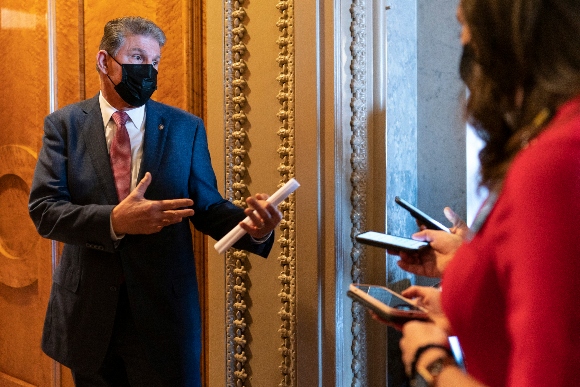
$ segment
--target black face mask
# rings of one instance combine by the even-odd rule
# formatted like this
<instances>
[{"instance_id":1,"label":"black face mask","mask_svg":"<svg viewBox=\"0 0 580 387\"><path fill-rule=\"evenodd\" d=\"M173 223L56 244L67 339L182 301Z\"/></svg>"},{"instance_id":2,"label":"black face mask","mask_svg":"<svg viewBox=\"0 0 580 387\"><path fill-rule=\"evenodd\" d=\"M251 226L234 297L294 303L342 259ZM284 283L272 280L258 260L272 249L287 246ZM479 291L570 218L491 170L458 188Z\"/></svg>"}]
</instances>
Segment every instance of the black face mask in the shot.
<instances>
[{"instance_id":1,"label":"black face mask","mask_svg":"<svg viewBox=\"0 0 580 387\"><path fill-rule=\"evenodd\" d=\"M467 43L463 47L462 53L459 66L459 71L460 77L469 88L473 72L476 61L475 54L474 50L471 44Z\"/></svg>"},{"instance_id":2,"label":"black face mask","mask_svg":"<svg viewBox=\"0 0 580 387\"><path fill-rule=\"evenodd\" d=\"M157 70L150 64L120 64L115 58L111 56L122 68L122 81L115 85L107 73L107 75L111 81L115 86L116 91L122 99L130 105L135 107L139 107L145 104L150 98L153 93L157 88Z\"/></svg>"}]
</instances>

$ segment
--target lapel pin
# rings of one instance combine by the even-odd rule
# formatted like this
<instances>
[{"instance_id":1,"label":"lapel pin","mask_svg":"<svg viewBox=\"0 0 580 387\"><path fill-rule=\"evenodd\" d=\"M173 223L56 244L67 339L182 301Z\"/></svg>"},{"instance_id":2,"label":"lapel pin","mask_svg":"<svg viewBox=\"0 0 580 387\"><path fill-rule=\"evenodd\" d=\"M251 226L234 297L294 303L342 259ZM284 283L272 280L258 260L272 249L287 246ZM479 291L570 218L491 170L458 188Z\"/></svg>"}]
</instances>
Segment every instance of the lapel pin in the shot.
<instances>
[{"instance_id":1,"label":"lapel pin","mask_svg":"<svg viewBox=\"0 0 580 387\"><path fill-rule=\"evenodd\" d=\"M164 129L164 125L162 124L161 123L158 127L159 130L163 130Z\"/></svg>"}]
</instances>

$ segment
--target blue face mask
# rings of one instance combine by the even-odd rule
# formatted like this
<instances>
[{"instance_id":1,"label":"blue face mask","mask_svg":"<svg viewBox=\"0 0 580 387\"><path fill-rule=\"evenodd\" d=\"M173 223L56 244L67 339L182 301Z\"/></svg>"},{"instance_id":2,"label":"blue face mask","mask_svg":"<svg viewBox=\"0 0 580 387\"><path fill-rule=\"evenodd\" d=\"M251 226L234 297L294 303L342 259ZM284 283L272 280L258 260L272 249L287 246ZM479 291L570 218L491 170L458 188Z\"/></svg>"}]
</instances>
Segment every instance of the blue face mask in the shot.
<instances>
[{"instance_id":1,"label":"blue face mask","mask_svg":"<svg viewBox=\"0 0 580 387\"><path fill-rule=\"evenodd\" d=\"M121 64L112 56L110 57L122 67L122 79L116 86L107 73L107 75L115 87L116 91L123 100L130 105L135 107L139 107L145 104L150 98L153 93L157 88L157 71L152 64Z\"/></svg>"}]
</instances>

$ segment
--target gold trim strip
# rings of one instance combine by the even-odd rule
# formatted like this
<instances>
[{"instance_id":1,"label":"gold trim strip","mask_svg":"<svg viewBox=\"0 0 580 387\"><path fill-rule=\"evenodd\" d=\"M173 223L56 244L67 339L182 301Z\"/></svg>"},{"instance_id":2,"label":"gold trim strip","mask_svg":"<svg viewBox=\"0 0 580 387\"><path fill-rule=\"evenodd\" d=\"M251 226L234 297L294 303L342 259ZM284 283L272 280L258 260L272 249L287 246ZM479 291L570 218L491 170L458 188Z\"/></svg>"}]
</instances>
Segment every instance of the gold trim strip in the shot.
<instances>
[{"instance_id":1,"label":"gold trim strip","mask_svg":"<svg viewBox=\"0 0 580 387\"><path fill-rule=\"evenodd\" d=\"M279 313L281 324L279 331L282 340L280 350L282 357L281 364L279 368L282 375L279 387L296 387L296 252L295 229L295 204L294 193L279 206L283 214L283 219L280 225L280 237L278 241L282 250L278 258L282 270L278 278L280 280L282 289L279 295L282 305ZM276 24L281 33L277 41L280 51L276 60L281 70L277 79L281 87L277 97L281 107L277 115L282 124L277 133L281 141L278 151L281 161L278 170L281 176L280 187L294 176L295 169L294 160L294 43L293 26L294 16L292 0L279 1L276 7L282 15Z\"/></svg>"},{"instance_id":2,"label":"gold trim strip","mask_svg":"<svg viewBox=\"0 0 580 387\"><path fill-rule=\"evenodd\" d=\"M244 161L247 152L244 145L247 134L245 130L245 126L247 119L244 109L247 102L244 92L247 83L243 75L247 66L243 58L247 49L243 41L246 31L243 23L246 16L246 12L242 5L244 0L225 1L225 88L226 124L226 197L239 207L244 207L247 188L244 179L247 173ZM229 249L226 254L226 285L227 343L226 378L228 387L243 387L248 376L246 369L247 358L246 353L247 341L245 337L246 322L245 313L247 306L245 302L247 290L245 282L247 275L245 264L248 259L248 253L241 250Z\"/></svg>"}]
</instances>

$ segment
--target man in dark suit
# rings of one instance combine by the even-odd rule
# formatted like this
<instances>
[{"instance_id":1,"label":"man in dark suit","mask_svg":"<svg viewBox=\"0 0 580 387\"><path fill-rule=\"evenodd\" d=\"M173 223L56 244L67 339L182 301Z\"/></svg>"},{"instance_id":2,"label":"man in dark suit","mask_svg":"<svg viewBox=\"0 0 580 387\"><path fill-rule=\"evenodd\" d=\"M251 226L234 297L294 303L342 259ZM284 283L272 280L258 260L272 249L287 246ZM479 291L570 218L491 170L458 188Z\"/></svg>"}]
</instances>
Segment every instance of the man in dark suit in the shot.
<instances>
[{"instance_id":1,"label":"man in dark suit","mask_svg":"<svg viewBox=\"0 0 580 387\"><path fill-rule=\"evenodd\" d=\"M156 76L165 35L153 22L139 17L126 17L107 22L97 57L97 68L100 78L100 93L94 98L65 107L46 117L43 141L30 193L29 212L41 236L64 242L61 261L55 270L41 346L50 357L71 368L76 386L200 386L201 327L197 285L189 220L201 231L218 240L248 215L253 223L240 225L248 233L233 246L266 257L273 243L273 230L281 219L281 211L266 202L268 195L258 194L247 199L249 207L243 211L220 196L211 163L203 121L189 113L148 99L156 88Z\"/></svg>"}]
</instances>

